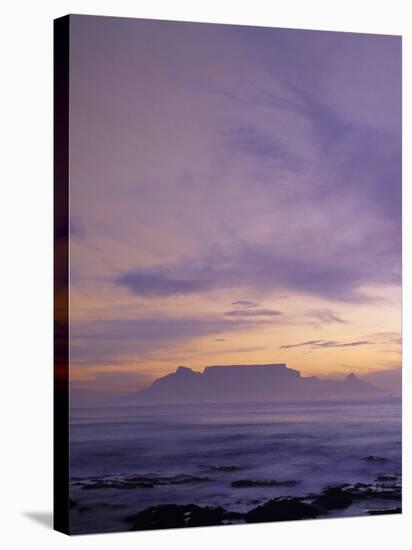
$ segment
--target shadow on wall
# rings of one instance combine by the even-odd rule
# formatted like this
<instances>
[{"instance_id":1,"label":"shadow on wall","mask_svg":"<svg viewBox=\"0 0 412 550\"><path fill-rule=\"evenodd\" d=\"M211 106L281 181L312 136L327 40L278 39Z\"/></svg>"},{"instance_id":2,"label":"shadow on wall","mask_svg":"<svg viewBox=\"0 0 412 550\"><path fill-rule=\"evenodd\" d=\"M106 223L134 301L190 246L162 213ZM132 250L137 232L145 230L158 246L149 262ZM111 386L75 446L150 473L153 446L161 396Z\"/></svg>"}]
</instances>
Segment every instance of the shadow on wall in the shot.
<instances>
[{"instance_id":1,"label":"shadow on wall","mask_svg":"<svg viewBox=\"0 0 412 550\"><path fill-rule=\"evenodd\" d=\"M52 529L53 527L53 516L52 512L23 512L23 516L31 520L48 529Z\"/></svg>"}]
</instances>

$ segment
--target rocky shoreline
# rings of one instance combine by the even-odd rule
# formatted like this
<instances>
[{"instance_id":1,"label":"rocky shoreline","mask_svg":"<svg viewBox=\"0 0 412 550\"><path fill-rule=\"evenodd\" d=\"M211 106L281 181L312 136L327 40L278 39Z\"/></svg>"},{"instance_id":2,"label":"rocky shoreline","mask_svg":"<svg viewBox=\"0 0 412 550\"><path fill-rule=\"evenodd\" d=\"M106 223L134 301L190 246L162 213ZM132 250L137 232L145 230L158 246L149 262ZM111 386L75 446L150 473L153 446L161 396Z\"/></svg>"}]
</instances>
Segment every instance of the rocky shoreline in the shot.
<instances>
[{"instance_id":1,"label":"rocky shoreline","mask_svg":"<svg viewBox=\"0 0 412 550\"><path fill-rule=\"evenodd\" d=\"M243 523L255 523L300 520L331 516L334 511L348 508L355 503L361 501L367 506L367 502L386 501L401 503L401 486L397 484L387 485L357 483L326 487L320 494L301 497L281 497L272 499L244 513L230 511L220 507L203 507L192 504L185 505L169 504L150 507L134 515L125 518L125 522L130 524L129 530L141 530L186 527L194 527ZM371 515L402 513L401 505L382 508L371 508L366 510L366 514Z\"/></svg>"},{"instance_id":2,"label":"rocky shoreline","mask_svg":"<svg viewBox=\"0 0 412 550\"><path fill-rule=\"evenodd\" d=\"M255 506L244 512L229 510L220 506L202 506L193 503L183 504L170 503L151 506L122 519L129 530L140 530L208 526L230 524L287 521L325 517L336 517L352 506L363 505L363 515L393 514L401 513L402 488L400 474L379 473L373 483L348 483L326 487L319 493L308 494L301 496L282 496L262 502L250 500ZM82 490L93 491L108 489L126 490L141 489L151 490L157 486L207 483L213 481L211 477L186 475L164 476L149 474L144 476L114 477L95 477L86 479L76 478L72 479L72 485ZM228 480L229 485L235 489L282 487L294 487L300 482L296 480L256 479L239 479L232 481ZM238 468L229 464L211 468L221 472L235 472ZM81 514L88 509L81 506L75 499L71 499L70 508ZM377 460L375 456L373 462L384 462ZM371 457L366 457L367 462Z\"/></svg>"}]
</instances>

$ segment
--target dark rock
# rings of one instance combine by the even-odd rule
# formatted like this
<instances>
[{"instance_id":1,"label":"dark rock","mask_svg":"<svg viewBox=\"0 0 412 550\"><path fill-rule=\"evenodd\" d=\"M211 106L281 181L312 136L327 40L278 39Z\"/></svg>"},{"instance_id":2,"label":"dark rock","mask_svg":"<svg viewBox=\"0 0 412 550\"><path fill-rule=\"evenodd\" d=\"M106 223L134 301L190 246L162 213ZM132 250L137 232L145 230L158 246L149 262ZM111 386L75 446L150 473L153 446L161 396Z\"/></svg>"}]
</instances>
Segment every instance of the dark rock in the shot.
<instances>
[{"instance_id":1,"label":"dark rock","mask_svg":"<svg viewBox=\"0 0 412 550\"><path fill-rule=\"evenodd\" d=\"M70 499L69 502L69 508L72 509L78 507L78 503L72 499Z\"/></svg>"},{"instance_id":2,"label":"dark rock","mask_svg":"<svg viewBox=\"0 0 412 550\"><path fill-rule=\"evenodd\" d=\"M388 486L387 484L380 485L374 484L357 483L355 484L345 484L334 487L328 487L319 495L310 495L306 497L311 499L313 505L326 510L334 510L347 508L355 501L361 501L374 499L397 500L401 500L402 489L400 485L393 484Z\"/></svg>"},{"instance_id":3,"label":"dark rock","mask_svg":"<svg viewBox=\"0 0 412 550\"><path fill-rule=\"evenodd\" d=\"M344 486L339 486L335 487L329 487L325 489L322 493L313 500L312 504L320 508L327 510L333 510L344 509L348 507L353 503L353 499L351 494L344 490Z\"/></svg>"},{"instance_id":4,"label":"dark rock","mask_svg":"<svg viewBox=\"0 0 412 550\"><path fill-rule=\"evenodd\" d=\"M393 475L379 475L378 477L377 475L376 481L379 482L385 483L388 482L396 482L397 480L397 476Z\"/></svg>"},{"instance_id":5,"label":"dark rock","mask_svg":"<svg viewBox=\"0 0 412 550\"><path fill-rule=\"evenodd\" d=\"M211 466L211 469L215 471L224 472L235 472L243 469L243 468L238 466L232 465L219 465L215 466Z\"/></svg>"},{"instance_id":6,"label":"dark rock","mask_svg":"<svg viewBox=\"0 0 412 550\"><path fill-rule=\"evenodd\" d=\"M165 504L167 505L154 506L144 510L133 517L126 519L133 522L131 530L163 529L170 528L193 527L219 525L222 525L224 521L228 522L243 517L242 514L228 512L220 507L202 507L191 504L187 505Z\"/></svg>"},{"instance_id":7,"label":"dark rock","mask_svg":"<svg viewBox=\"0 0 412 550\"><path fill-rule=\"evenodd\" d=\"M315 506L303 502L297 498L286 497L271 500L262 505L251 510L245 514L245 518L248 523L287 521L316 518L326 513Z\"/></svg>"},{"instance_id":8,"label":"dark rock","mask_svg":"<svg viewBox=\"0 0 412 550\"><path fill-rule=\"evenodd\" d=\"M128 490L140 488L149 489L154 487L154 484L146 481L134 481L134 482L123 480L103 480L99 481L95 481L90 483L85 483L82 487L83 490L88 490L111 489L124 489Z\"/></svg>"},{"instance_id":9,"label":"dark rock","mask_svg":"<svg viewBox=\"0 0 412 550\"><path fill-rule=\"evenodd\" d=\"M138 488L149 489L159 485L173 485L197 483L201 483L211 481L211 479L207 477L201 477L182 474L168 477L150 476L137 476L127 477L122 479L105 477L106 478L90 478L87 482L83 482L82 487L83 490L112 489L136 489Z\"/></svg>"},{"instance_id":10,"label":"dark rock","mask_svg":"<svg viewBox=\"0 0 412 550\"><path fill-rule=\"evenodd\" d=\"M386 500L401 500L402 496L402 487L399 485L385 486L369 484L369 485L357 483L359 484L346 486L344 490L353 500L385 499Z\"/></svg>"},{"instance_id":11,"label":"dark rock","mask_svg":"<svg viewBox=\"0 0 412 550\"><path fill-rule=\"evenodd\" d=\"M175 485L184 484L201 483L208 482L212 481L211 478L203 476L195 476L183 474L169 477L162 477L146 478L147 481L151 482L155 485ZM133 482L135 478L128 478ZM138 479L146 479L144 478L136 478Z\"/></svg>"},{"instance_id":12,"label":"dark rock","mask_svg":"<svg viewBox=\"0 0 412 550\"><path fill-rule=\"evenodd\" d=\"M300 482L293 480L286 480L282 481L276 480L249 480L245 479L243 480L236 480L231 483L231 487L238 488L242 488L265 487L282 487L280 486L291 487L295 486Z\"/></svg>"},{"instance_id":13,"label":"dark rock","mask_svg":"<svg viewBox=\"0 0 412 550\"><path fill-rule=\"evenodd\" d=\"M381 515L398 514L402 513L402 508L398 507L400 508L382 509L372 509L367 511L368 516L369 515Z\"/></svg>"}]
</instances>

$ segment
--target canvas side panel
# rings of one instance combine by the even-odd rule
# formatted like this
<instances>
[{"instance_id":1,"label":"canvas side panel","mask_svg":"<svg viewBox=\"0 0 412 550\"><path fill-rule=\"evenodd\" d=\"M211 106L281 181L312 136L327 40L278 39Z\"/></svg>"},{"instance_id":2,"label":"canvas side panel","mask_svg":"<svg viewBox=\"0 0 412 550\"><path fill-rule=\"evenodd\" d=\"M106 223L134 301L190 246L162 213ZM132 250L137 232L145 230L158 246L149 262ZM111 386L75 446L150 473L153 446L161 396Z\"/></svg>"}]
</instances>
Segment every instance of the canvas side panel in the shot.
<instances>
[{"instance_id":1,"label":"canvas side panel","mask_svg":"<svg viewBox=\"0 0 412 550\"><path fill-rule=\"evenodd\" d=\"M69 286L68 272L69 266L69 214L68 209L69 161L69 20L69 15L54 21L54 529L68 534L69 530L69 361L68 322Z\"/></svg>"}]
</instances>

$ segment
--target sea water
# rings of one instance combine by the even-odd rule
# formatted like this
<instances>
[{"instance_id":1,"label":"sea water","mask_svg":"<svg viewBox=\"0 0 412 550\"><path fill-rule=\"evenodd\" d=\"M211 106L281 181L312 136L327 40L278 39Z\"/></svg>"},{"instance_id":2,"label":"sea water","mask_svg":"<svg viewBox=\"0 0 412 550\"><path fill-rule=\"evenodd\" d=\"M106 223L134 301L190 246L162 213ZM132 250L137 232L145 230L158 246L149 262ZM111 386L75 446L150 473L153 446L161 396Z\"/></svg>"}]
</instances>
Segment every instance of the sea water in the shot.
<instances>
[{"instance_id":1,"label":"sea water","mask_svg":"<svg viewBox=\"0 0 412 550\"><path fill-rule=\"evenodd\" d=\"M78 533L126 530L130 527L123 519L150 506L169 503L221 506L228 510L244 512L263 502L279 496L301 496L322 491L326 486L347 483L372 483L378 475L401 475L401 403L398 399L377 402L304 402L221 404L95 408L72 408L70 431L71 498L77 503L70 515L71 530ZM84 485L97 479L120 480L133 476L172 477L180 475L208 478L207 482L156 485L151 488L100 488L85 490ZM295 486L256 487L236 488L231 486L232 481L245 480L296 481ZM365 514L365 507L359 506L350 513ZM369 456L380 457L377 461L364 460Z\"/></svg>"}]
</instances>

